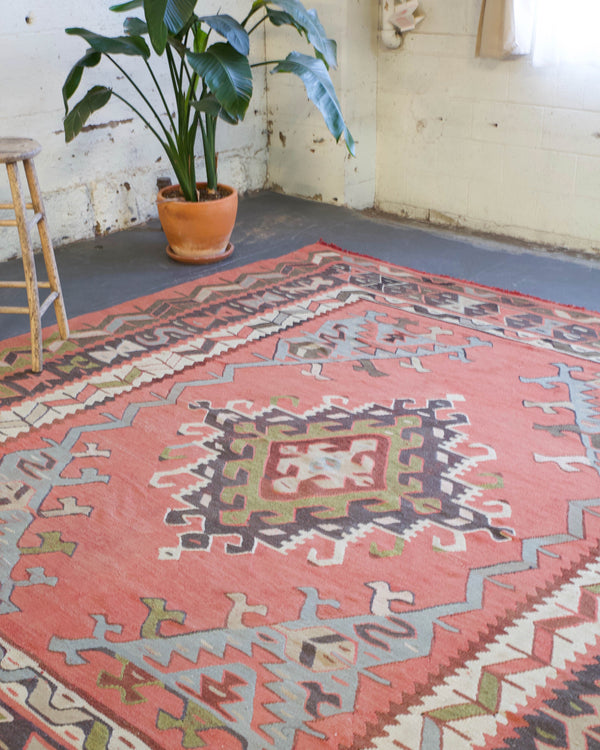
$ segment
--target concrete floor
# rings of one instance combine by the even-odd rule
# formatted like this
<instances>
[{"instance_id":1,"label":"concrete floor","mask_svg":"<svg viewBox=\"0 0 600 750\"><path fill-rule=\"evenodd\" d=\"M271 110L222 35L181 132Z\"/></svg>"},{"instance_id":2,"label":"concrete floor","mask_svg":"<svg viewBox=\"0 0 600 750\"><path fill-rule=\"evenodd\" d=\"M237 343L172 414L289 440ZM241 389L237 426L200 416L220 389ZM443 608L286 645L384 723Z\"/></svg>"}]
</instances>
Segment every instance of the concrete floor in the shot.
<instances>
[{"instance_id":1,"label":"concrete floor","mask_svg":"<svg viewBox=\"0 0 600 750\"><path fill-rule=\"evenodd\" d=\"M276 257L321 239L340 247L420 270L438 273L600 311L600 259L533 248L418 226L343 208L267 192L262 192L242 197L233 238L235 253L217 265L191 266L174 263L165 254L165 239L158 222L58 248L56 254L69 318L159 290L189 280L262 259ZM0 340L28 330L28 317L21 315L0 315ZM22 277L21 259L0 262L0 279L16 279ZM26 304L20 292L1 290L3 304ZM43 319L45 325L56 322L50 310Z\"/></svg>"}]
</instances>

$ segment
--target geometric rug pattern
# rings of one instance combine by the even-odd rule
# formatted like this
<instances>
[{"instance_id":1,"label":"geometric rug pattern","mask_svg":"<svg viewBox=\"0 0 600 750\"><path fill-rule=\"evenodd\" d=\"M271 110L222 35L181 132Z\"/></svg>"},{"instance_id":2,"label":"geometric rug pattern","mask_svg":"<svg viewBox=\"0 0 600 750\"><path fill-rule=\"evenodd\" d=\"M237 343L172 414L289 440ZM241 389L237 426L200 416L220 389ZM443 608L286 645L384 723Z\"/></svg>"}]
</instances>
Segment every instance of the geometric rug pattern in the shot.
<instances>
[{"instance_id":1,"label":"geometric rug pattern","mask_svg":"<svg viewBox=\"0 0 600 750\"><path fill-rule=\"evenodd\" d=\"M0 748L11 750L124 750L196 748L247 750L389 749L422 750L600 748L600 315L385 263L319 243L279 258L233 269L74 320L69 341L47 334L43 373L30 373L28 336L0 343Z\"/></svg>"}]
</instances>

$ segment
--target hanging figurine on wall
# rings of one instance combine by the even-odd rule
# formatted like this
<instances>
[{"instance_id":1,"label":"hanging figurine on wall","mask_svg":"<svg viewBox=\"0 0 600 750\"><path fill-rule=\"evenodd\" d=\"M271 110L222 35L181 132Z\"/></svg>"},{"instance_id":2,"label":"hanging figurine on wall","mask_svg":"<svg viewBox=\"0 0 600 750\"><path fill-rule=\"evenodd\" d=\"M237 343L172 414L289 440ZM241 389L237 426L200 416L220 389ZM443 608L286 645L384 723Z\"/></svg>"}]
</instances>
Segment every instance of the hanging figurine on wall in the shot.
<instances>
[{"instance_id":1,"label":"hanging figurine on wall","mask_svg":"<svg viewBox=\"0 0 600 750\"><path fill-rule=\"evenodd\" d=\"M425 18L424 13L418 8L419 0L408 0L396 3L394 0L382 0L382 26L381 35L383 43L390 48L396 48L400 47L403 41L403 36L406 32L414 30L419 23Z\"/></svg>"},{"instance_id":2,"label":"hanging figurine on wall","mask_svg":"<svg viewBox=\"0 0 600 750\"><path fill-rule=\"evenodd\" d=\"M402 33L414 30L419 23L424 19L424 14L418 8L418 0L409 0L406 2L402 2L395 5L394 12L390 19L391 23Z\"/></svg>"}]
</instances>

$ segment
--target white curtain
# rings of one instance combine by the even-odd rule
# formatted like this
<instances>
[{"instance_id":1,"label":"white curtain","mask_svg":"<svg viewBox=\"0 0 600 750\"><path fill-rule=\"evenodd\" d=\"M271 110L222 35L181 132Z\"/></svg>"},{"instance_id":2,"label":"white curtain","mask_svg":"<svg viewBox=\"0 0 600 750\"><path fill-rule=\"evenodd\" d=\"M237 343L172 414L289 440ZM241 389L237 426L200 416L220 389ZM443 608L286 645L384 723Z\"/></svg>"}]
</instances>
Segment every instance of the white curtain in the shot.
<instances>
[{"instance_id":1,"label":"white curtain","mask_svg":"<svg viewBox=\"0 0 600 750\"><path fill-rule=\"evenodd\" d=\"M600 64L600 0L538 0L537 5L533 41L533 65L569 63L587 64L592 63Z\"/></svg>"},{"instance_id":2,"label":"white curtain","mask_svg":"<svg viewBox=\"0 0 600 750\"><path fill-rule=\"evenodd\" d=\"M499 59L532 53L533 65L572 63L586 64L593 63L600 64L600 0L483 0L477 42L477 55Z\"/></svg>"},{"instance_id":3,"label":"white curtain","mask_svg":"<svg viewBox=\"0 0 600 750\"><path fill-rule=\"evenodd\" d=\"M478 34L476 54L479 56L500 59L517 55L530 54L533 31L535 0L483 0L482 4Z\"/></svg>"}]
</instances>

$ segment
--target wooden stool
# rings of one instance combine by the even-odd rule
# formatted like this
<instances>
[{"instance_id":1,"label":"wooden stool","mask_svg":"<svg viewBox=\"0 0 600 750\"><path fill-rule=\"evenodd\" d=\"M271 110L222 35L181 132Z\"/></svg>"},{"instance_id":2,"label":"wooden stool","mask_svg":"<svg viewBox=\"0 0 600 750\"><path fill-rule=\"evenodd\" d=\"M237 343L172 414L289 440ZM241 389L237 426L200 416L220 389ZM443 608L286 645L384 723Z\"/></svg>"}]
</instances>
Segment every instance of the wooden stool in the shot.
<instances>
[{"instance_id":1,"label":"wooden stool","mask_svg":"<svg viewBox=\"0 0 600 750\"><path fill-rule=\"evenodd\" d=\"M35 140L18 138L0 138L0 162L6 165L13 203L0 203L0 209L14 209L15 219L0 219L0 227L17 227L20 241L25 281L0 281L0 288L26 288L28 307L8 306L0 306L0 313L16 313L29 314L31 335L32 368L33 372L41 372L43 365L41 318L53 302L61 339L66 339L69 335L69 328L52 243L48 229L44 207L33 159L40 152L41 147ZM38 282L31 238L31 227L37 223L48 280L47 282ZM32 203L26 203L23 196L17 163L23 163ZM39 289L50 289L50 293L40 306ZM33 209L33 215L28 217L25 209Z\"/></svg>"}]
</instances>

